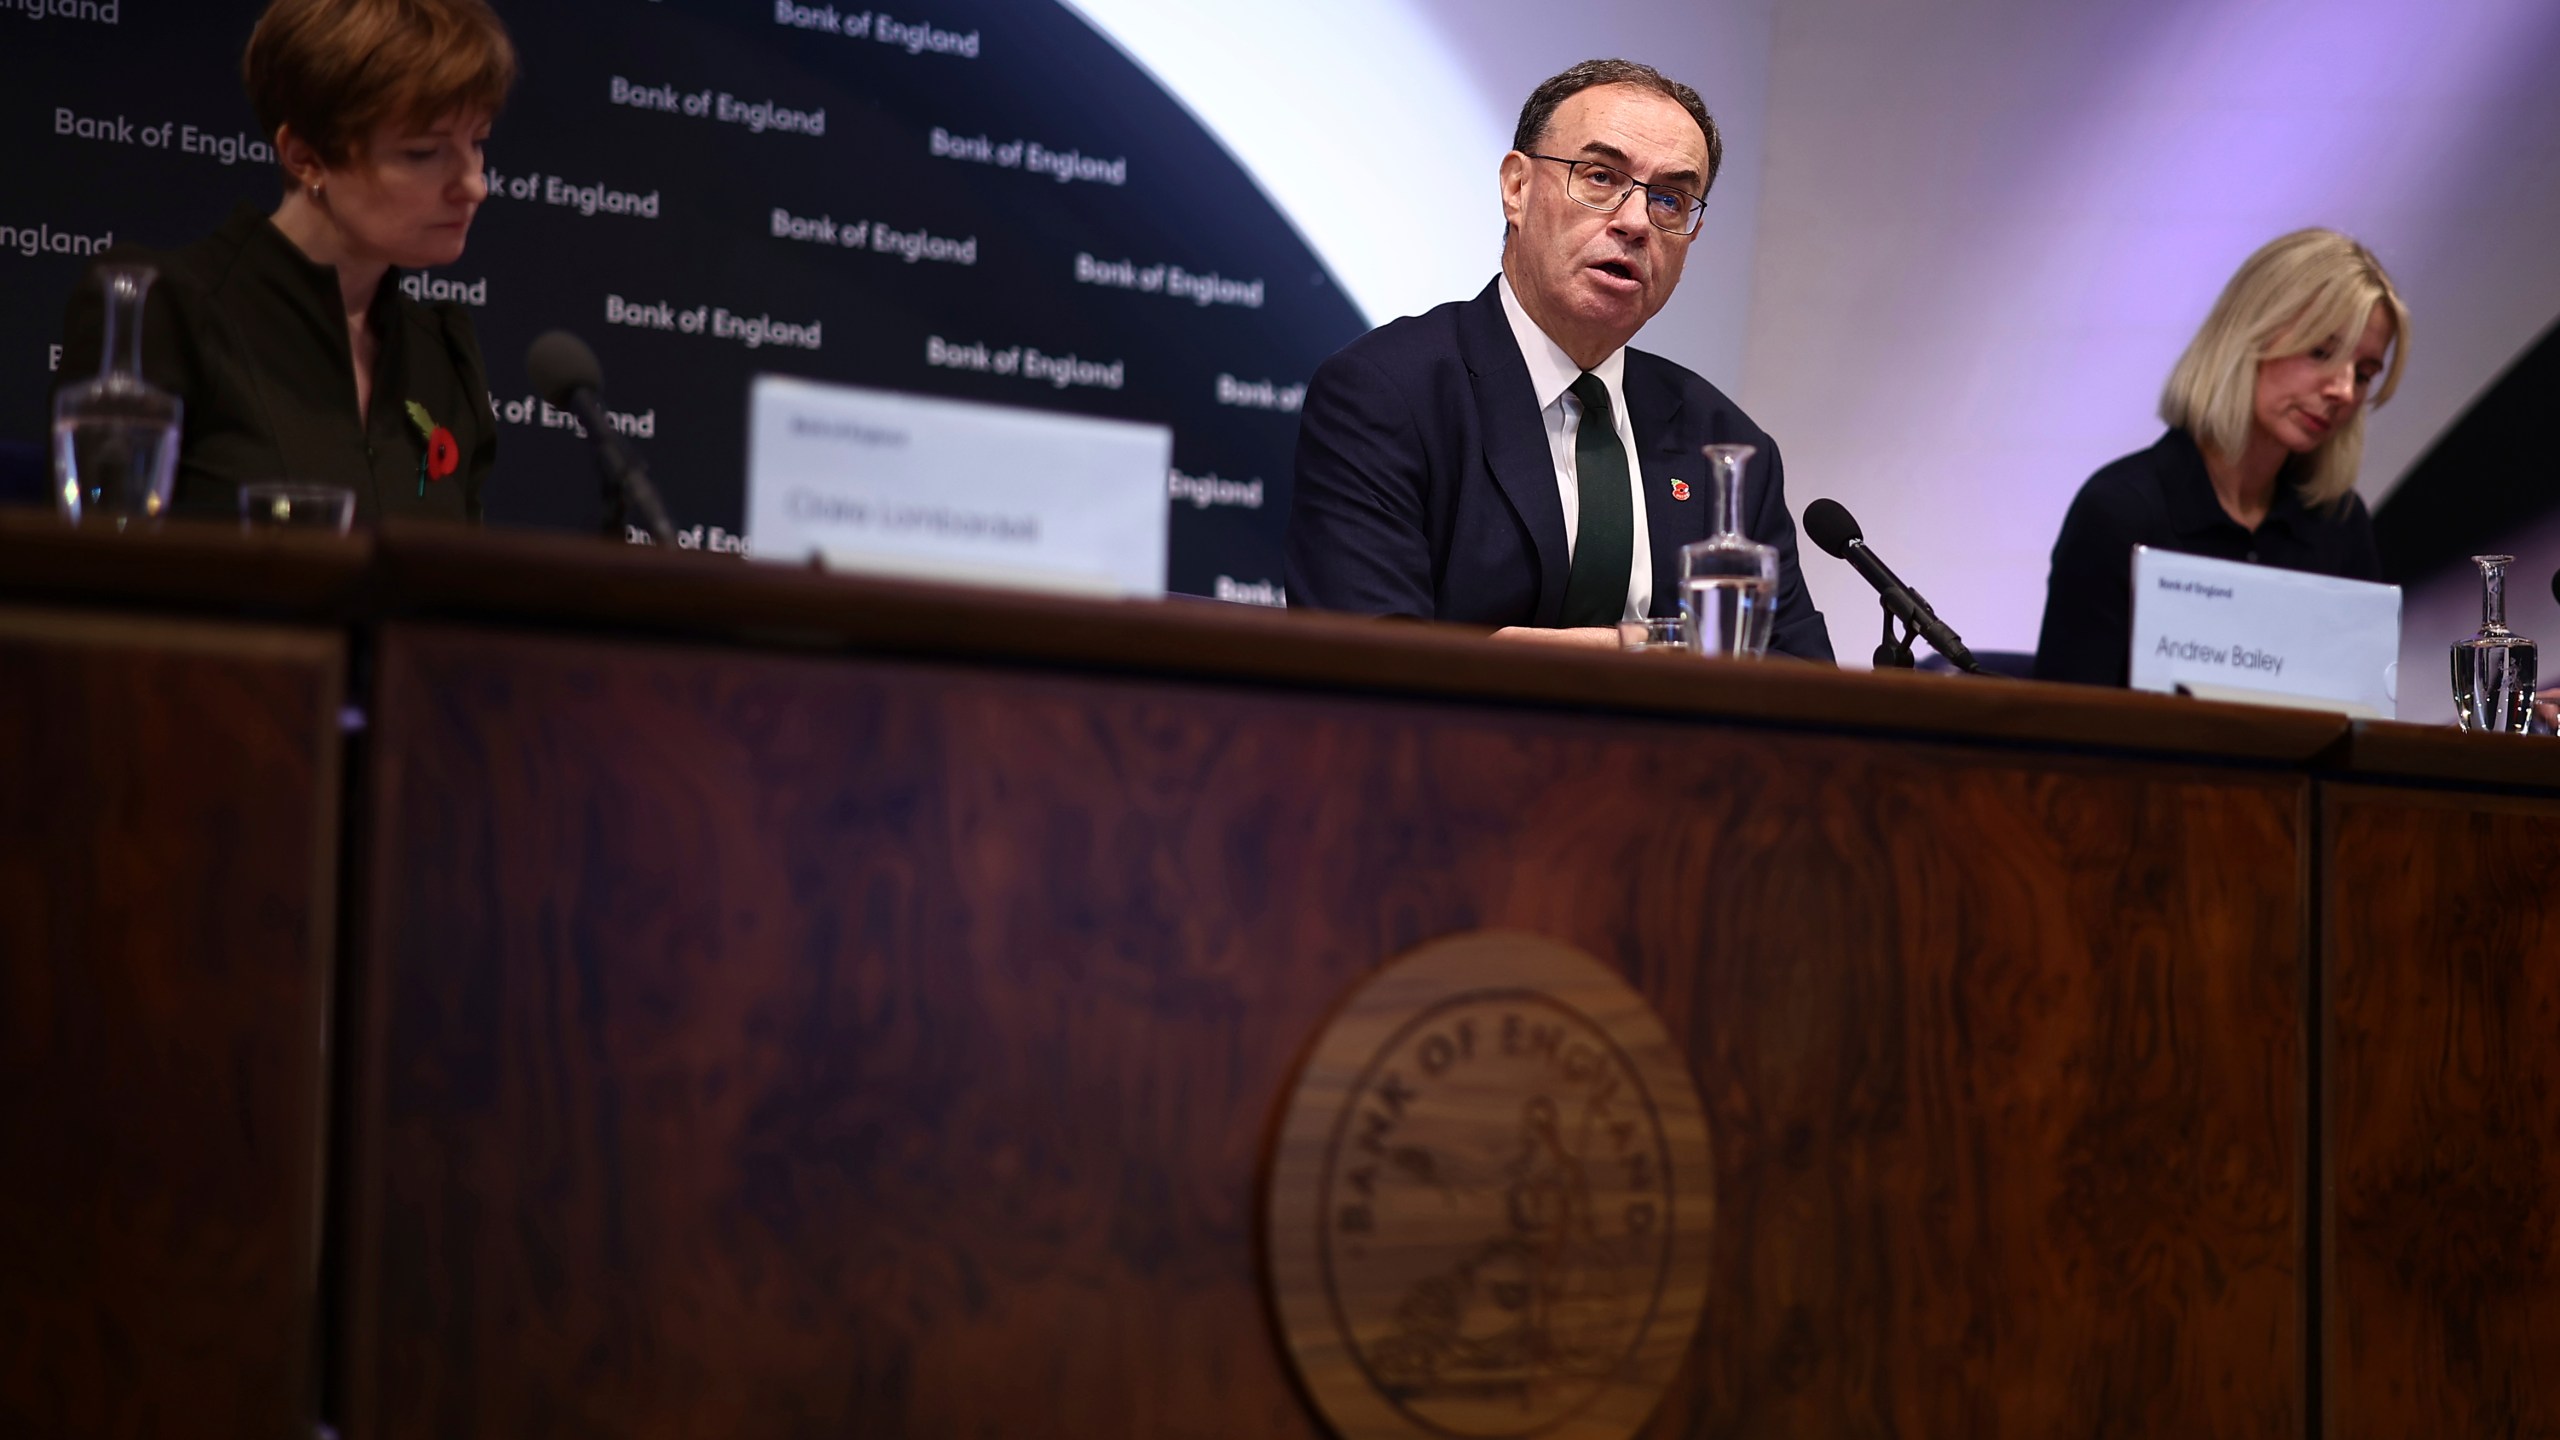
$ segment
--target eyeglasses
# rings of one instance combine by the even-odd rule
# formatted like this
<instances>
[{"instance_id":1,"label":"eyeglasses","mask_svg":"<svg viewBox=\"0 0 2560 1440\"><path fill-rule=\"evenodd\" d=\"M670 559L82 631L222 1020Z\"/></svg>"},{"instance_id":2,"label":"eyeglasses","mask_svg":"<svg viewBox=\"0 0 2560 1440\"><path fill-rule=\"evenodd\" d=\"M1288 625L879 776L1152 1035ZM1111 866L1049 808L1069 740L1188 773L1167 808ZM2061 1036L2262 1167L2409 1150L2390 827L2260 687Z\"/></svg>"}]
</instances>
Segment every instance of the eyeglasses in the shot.
<instances>
[{"instance_id":1,"label":"eyeglasses","mask_svg":"<svg viewBox=\"0 0 2560 1440\"><path fill-rule=\"evenodd\" d=\"M1697 231L1706 201L1672 187L1638 182L1624 172L1606 163L1523 152L1528 158L1562 164L1569 168L1565 193L1577 203L1596 210L1616 212L1632 189L1643 189L1645 196L1644 214L1655 228L1685 237Z\"/></svg>"}]
</instances>

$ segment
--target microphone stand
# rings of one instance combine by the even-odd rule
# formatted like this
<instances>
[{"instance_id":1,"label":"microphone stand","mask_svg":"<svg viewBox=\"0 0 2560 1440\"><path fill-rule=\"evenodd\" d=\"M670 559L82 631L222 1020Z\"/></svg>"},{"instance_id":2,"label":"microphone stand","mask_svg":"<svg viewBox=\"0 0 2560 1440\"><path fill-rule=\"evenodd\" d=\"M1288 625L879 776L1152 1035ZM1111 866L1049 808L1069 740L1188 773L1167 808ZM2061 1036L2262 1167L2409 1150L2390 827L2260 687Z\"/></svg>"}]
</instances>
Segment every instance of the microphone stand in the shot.
<instances>
[{"instance_id":1,"label":"microphone stand","mask_svg":"<svg viewBox=\"0 0 2560 1440\"><path fill-rule=\"evenodd\" d=\"M621 443L592 388L580 387L565 398L589 434L602 478L602 537L619 544L627 539L625 523L631 510L636 509L654 544L663 551L676 550L676 540L668 517L639 457Z\"/></svg>"},{"instance_id":2,"label":"microphone stand","mask_svg":"<svg viewBox=\"0 0 2560 1440\"><path fill-rule=\"evenodd\" d=\"M611 468L599 464L601 511L599 533L602 538L616 544L626 543L628 536L627 505L624 490Z\"/></svg>"},{"instance_id":3,"label":"microphone stand","mask_svg":"<svg viewBox=\"0 0 2560 1440\"><path fill-rule=\"evenodd\" d=\"M1880 608L1883 614L1882 639L1874 652L1872 663L1876 670L1891 668L1910 670L1916 666L1911 643L1918 633L1916 627L1906 626L1898 637L1895 629L1897 617L1891 602L1880 599Z\"/></svg>"}]
</instances>

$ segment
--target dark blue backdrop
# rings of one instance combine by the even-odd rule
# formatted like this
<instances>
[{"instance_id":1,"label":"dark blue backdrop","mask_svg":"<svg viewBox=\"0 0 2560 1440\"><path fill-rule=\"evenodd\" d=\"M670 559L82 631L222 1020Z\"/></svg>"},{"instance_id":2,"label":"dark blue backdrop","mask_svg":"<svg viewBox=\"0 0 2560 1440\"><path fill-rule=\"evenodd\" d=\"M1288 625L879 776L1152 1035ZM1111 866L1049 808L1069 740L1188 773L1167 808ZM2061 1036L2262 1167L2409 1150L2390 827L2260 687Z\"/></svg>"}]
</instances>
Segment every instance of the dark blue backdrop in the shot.
<instances>
[{"instance_id":1,"label":"dark blue backdrop","mask_svg":"<svg viewBox=\"0 0 2560 1440\"><path fill-rule=\"evenodd\" d=\"M519 0L500 6L522 52L522 78L488 150L494 186L461 264L420 278L472 306L505 425L488 511L495 524L589 528L595 490L581 442L532 400L520 358L536 333L563 326L588 336L606 365L608 408L632 417L678 525L712 544L741 527L746 382L759 370L1159 422L1175 430L1169 586L1188 593L1276 599L1297 391L1319 360L1363 329L1363 320L1283 216L1183 108L1076 14L1050 0L939 0L918 13L722 0ZM0 12L0 145L0 438L41 438L62 302L95 242L178 245L210 229L241 199L270 204L278 187L236 75L255 0L49 2ZM976 347L1082 361L1079 384L932 363ZM757 321L815 329L816 347L747 343Z\"/></svg>"}]
</instances>

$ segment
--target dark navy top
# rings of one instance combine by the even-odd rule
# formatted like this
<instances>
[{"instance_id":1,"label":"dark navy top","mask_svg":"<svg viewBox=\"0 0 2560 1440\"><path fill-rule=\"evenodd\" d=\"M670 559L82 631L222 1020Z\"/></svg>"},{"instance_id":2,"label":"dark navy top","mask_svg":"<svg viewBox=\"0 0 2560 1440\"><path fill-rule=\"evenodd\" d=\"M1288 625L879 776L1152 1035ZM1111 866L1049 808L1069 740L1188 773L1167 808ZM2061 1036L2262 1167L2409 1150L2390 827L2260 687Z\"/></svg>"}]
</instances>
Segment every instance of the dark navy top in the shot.
<instances>
[{"instance_id":1,"label":"dark navy top","mask_svg":"<svg viewBox=\"0 0 2560 1440\"><path fill-rule=\"evenodd\" d=\"M2289 476L2280 479L2268 514L2254 533L2233 520L2218 501L2197 444L2185 431L2172 428L2153 446L2103 467L2084 484L2067 513L2054 549L2034 674L2039 679L2122 686L2128 682L2132 602L2132 550L2140 546L2376 582L2382 575L2368 510L2354 492L2325 507L2307 506Z\"/></svg>"}]
</instances>

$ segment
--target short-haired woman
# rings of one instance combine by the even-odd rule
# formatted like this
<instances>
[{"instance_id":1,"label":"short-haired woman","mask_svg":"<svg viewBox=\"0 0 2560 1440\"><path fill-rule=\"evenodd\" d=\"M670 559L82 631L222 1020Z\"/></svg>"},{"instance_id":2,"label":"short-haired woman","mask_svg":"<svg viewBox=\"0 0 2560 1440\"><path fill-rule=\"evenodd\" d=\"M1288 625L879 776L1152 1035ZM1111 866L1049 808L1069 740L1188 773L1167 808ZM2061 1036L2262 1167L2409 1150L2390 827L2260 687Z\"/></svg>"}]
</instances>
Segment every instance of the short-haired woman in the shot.
<instances>
[{"instance_id":1,"label":"short-haired woman","mask_svg":"<svg viewBox=\"0 0 2560 1440\"><path fill-rule=\"evenodd\" d=\"M2167 380L2159 413L2170 429L2153 447L2110 463L2082 485L2055 544L2035 671L2037 678L2122 686L2128 681L2132 615L2131 552L2136 545L2363 580L2381 578L2370 518L2354 487L2361 458L2365 410L2388 399L2399 381L2408 332L2408 314L2388 275L2366 247L2331 229L2307 229L2282 236L2253 254L2233 277Z\"/></svg>"},{"instance_id":2,"label":"short-haired woman","mask_svg":"<svg viewBox=\"0 0 2560 1440\"><path fill-rule=\"evenodd\" d=\"M146 377L184 400L184 423L173 510L230 515L241 484L282 479L352 488L360 521L415 514L476 521L497 444L484 366L468 316L453 304L423 305L400 291L399 271L455 263L486 191L482 147L516 73L512 41L484 0L273 0L250 37L242 64L248 95L283 169L284 195L271 213L244 203L213 235L171 252L119 248L98 264L152 264L160 273L146 301L143 360ZM94 267L68 309L63 374L80 379L97 372L104 305Z\"/></svg>"}]
</instances>

